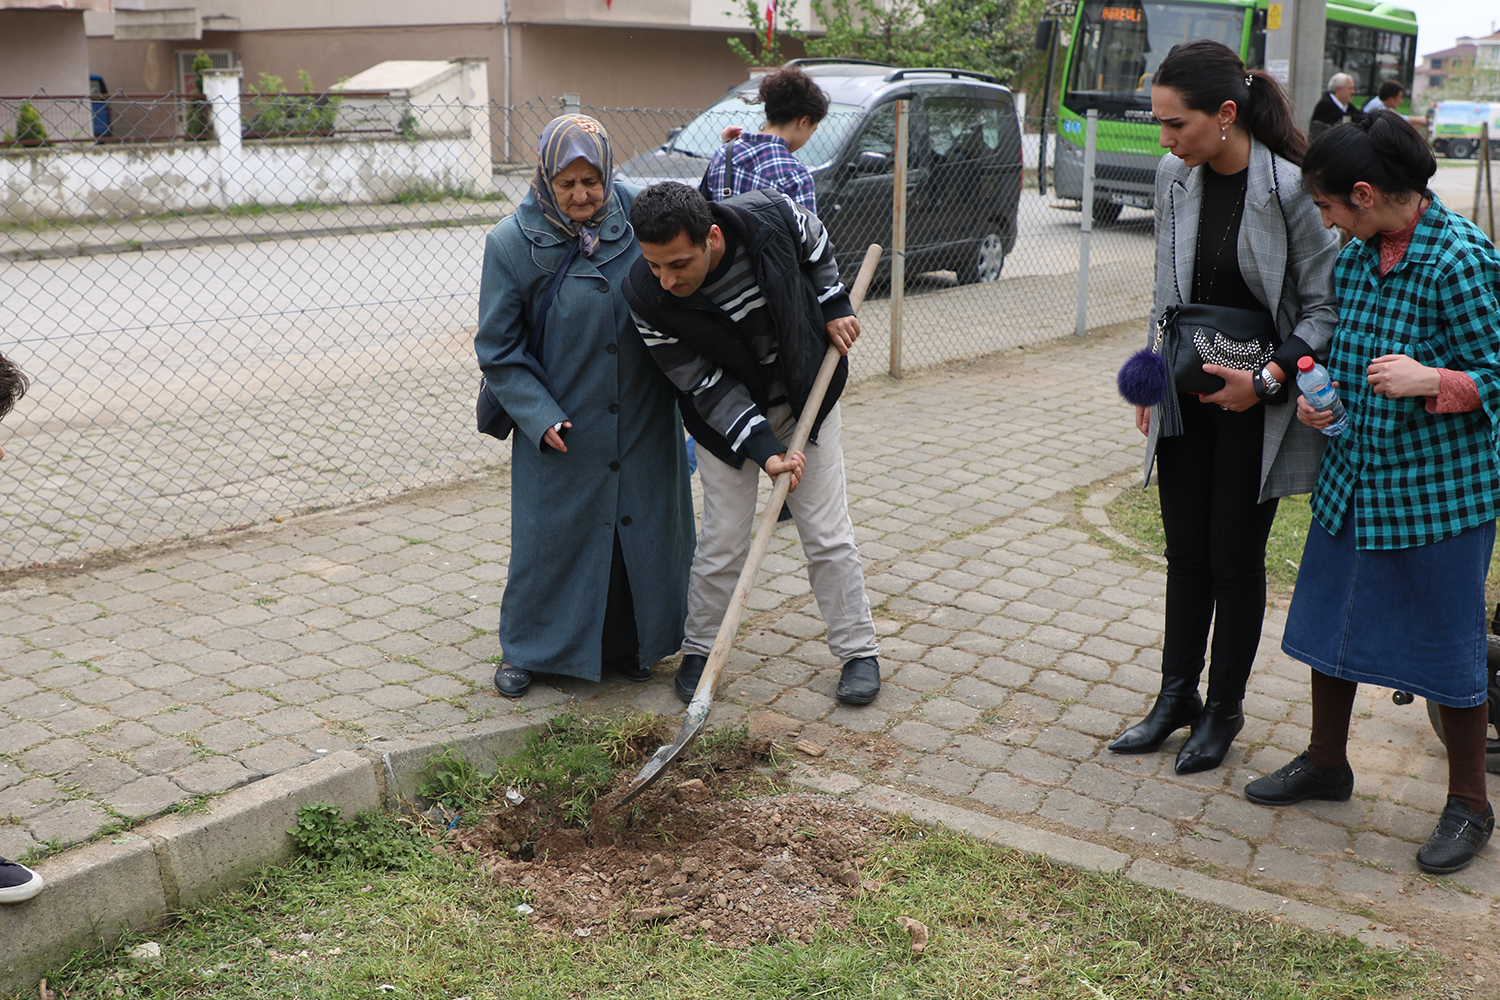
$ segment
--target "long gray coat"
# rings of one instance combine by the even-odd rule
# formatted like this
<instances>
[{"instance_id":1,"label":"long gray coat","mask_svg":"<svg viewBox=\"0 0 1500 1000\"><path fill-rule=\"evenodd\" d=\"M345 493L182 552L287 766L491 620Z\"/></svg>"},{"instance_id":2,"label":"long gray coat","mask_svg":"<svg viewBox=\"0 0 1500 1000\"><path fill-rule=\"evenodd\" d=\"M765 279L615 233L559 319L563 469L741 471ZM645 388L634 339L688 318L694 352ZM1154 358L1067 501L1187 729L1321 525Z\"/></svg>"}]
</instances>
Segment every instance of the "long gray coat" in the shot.
<instances>
[{"instance_id":1,"label":"long gray coat","mask_svg":"<svg viewBox=\"0 0 1500 1000\"><path fill-rule=\"evenodd\" d=\"M619 535L634 603L642 664L650 664L679 650L683 634L688 576L694 545L694 523L682 429L672 387L648 353L619 289L640 252L627 218L633 193L615 186L613 209L599 228L600 245L592 257L576 256L549 310L540 357L551 391L526 367L498 363L508 346L525 336L521 315L531 316L567 251L564 234L543 217L533 195L486 236L475 348L494 395L518 425L512 437L512 514L511 555L498 630L505 663L519 668L596 680L600 677L601 640L615 533ZM546 430L563 419L571 421L564 454L541 444Z\"/></svg>"},{"instance_id":2,"label":"long gray coat","mask_svg":"<svg viewBox=\"0 0 1500 1000\"><path fill-rule=\"evenodd\" d=\"M1274 316L1279 337L1298 336L1324 358L1338 319L1331 279L1338 248L1337 236L1323 227L1319 212L1304 189L1299 168L1252 138L1245 206L1236 245L1239 267L1251 292ZM1156 242L1155 276L1148 345L1154 337L1157 320L1166 308L1182 302L1178 289L1191 293L1205 166L1190 168L1168 153L1157 167L1155 186ZM1313 490L1326 440L1322 434L1295 419L1295 388L1288 404L1266 407L1259 501ZM1144 468L1145 483L1149 483L1158 441L1160 407L1152 411Z\"/></svg>"}]
</instances>

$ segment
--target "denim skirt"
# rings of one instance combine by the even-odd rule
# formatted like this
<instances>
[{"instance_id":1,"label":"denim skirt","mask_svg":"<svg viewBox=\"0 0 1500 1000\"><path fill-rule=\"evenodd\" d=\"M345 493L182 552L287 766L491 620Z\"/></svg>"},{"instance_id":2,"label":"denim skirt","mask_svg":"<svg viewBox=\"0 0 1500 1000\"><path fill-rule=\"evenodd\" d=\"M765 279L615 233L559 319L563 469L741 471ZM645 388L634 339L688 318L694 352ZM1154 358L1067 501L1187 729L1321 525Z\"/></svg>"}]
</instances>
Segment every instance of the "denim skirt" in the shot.
<instances>
[{"instance_id":1,"label":"denim skirt","mask_svg":"<svg viewBox=\"0 0 1500 1000\"><path fill-rule=\"evenodd\" d=\"M1315 519L1311 524L1282 642L1283 652L1330 676L1402 690L1453 707L1473 707L1487 701L1487 633L1484 587L1495 536L1494 522L1428 545L1394 550L1357 550L1351 511L1338 535L1331 535Z\"/></svg>"}]
</instances>

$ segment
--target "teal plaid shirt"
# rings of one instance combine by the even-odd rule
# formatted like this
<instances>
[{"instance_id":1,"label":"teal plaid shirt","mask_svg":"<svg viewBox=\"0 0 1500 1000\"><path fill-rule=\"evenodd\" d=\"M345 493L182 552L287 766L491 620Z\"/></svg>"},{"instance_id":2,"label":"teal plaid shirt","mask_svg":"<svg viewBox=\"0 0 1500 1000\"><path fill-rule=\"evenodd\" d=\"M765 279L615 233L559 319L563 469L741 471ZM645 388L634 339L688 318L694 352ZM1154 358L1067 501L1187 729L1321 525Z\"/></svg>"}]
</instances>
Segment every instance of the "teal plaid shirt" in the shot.
<instances>
[{"instance_id":1,"label":"teal plaid shirt","mask_svg":"<svg viewBox=\"0 0 1500 1000\"><path fill-rule=\"evenodd\" d=\"M1359 240L1350 241L1337 259L1333 281L1340 317L1330 350L1329 368L1351 420L1343 435L1329 440L1312 500L1313 515L1330 533L1337 533L1352 512L1358 549L1399 549L1432 543L1484 524L1500 515L1500 317L1500 254L1474 225L1435 201L1417 225L1405 256L1386 276L1380 276L1378 249ZM1367 382L1367 365L1384 354L1407 354L1424 365L1462 372L1474 379L1482 408L1468 413L1429 414L1423 397L1390 399L1372 394Z\"/></svg>"}]
</instances>

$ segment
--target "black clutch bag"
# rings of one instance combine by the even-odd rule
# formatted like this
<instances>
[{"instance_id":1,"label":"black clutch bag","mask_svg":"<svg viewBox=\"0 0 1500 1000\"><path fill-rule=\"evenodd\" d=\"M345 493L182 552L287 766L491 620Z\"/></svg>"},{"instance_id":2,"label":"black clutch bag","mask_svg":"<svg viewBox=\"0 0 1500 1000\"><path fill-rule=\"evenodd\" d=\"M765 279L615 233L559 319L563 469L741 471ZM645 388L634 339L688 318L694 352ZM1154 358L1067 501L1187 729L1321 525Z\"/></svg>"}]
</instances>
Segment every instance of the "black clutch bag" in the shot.
<instances>
[{"instance_id":1,"label":"black clutch bag","mask_svg":"<svg viewBox=\"0 0 1500 1000\"><path fill-rule=\"evenodd\" d=\"M1210 394L1224 388L1225 380L1202 370L1203 364L1213 364L1237 370L1255 372L1265 365L1279 343L1274 321L1269 312L1198 303L1188 303L1169 307L1161 317L1158 332L1175 391L1196 394Z\"/></svg>"}]
</instances>

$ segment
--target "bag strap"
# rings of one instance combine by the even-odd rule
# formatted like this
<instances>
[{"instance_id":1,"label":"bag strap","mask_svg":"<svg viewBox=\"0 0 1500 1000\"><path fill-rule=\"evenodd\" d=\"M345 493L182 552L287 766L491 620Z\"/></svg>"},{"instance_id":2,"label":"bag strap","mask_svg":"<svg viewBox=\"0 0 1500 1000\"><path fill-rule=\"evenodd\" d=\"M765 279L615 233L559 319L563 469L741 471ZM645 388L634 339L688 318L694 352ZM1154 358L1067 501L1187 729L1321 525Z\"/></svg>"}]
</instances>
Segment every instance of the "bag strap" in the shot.
<instances>
[{"instance_id":1,"label":"bag strap","mask_svg":"<svg viewBox=\"0 0 1500 1000\"><path fill-rule=\"evenodd\" d=\"M725 145L724 175L723 186L716 191L709 186L709 175L711 168L706 169L699 186L700 193L710 202L722 201L734 195L733 182L733 155L735 139L730 139Z\"/></svg>"},{"instance_id":2,"label":"bag strap","mask_svg":"<svg viewBox=\"0 0 1500 1000\"><path fill-rule=\"evenodd\" d=\"M556 295L572 261L578 256L581 250L582 240L575 241L550 281L536 312L535 318L527 337L527 352L540 363L540 347L546 318L552 302Z\"/></svg>"}]
</instances>

